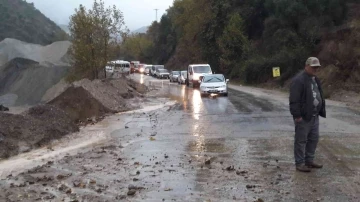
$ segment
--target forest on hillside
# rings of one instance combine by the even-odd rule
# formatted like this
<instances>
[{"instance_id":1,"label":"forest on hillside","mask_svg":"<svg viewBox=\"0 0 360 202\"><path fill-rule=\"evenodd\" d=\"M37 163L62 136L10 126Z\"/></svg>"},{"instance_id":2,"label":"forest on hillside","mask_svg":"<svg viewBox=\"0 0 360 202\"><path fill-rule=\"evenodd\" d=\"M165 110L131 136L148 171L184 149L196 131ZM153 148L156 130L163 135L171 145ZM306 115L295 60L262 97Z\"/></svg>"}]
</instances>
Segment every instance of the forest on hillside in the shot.
<instances>
[{"instance_id":1,"label":"forest on hillside","mask_svg":"<svg viewBox=\"0 0 360 202\"><path fill-rule=\"evenodd\" d=\"M135 34L124 38L121 55L126 59L137 59L150 64L165 64L170 69L185 69L189 63L209 63L215 71L223 73L234 79L239 79L246 83L262 83L272 79L271 71L273 67L281 67L282 76L277 81L282 85L302 68L307 57L316 56L322 53L326 59L322 60L325 65L340 64L339 60L352 60L352 66L344 67L352 70L343 74L345 80L349 77L354 68L355 63L359 58L359 51L353 51L352 47L347 56L324 52L325 42L334 42L338 49L339 40L354 45L359 44L358 38L354 34L358 33L359 21L355 21L349 28L349 19L358 17L357 0L223 0L175 0L173 4L162 17L160 22L153 22L146 34Z\"/></svg>"},{"instance_id":2,"label":"forest on hillside","mask_svg":"<svg viewBox=\"0 0 360 202\"><path fill-rule=\"evenodd\" d=\"M6 38L12 38L16 39L30 43L45 45L58 41L67 39L67 34L59 27L52 21L45 16L38 10L35 8L33 3L29 3L23 0L0 0L0 41Z\"/></svg>"}]
</instances>

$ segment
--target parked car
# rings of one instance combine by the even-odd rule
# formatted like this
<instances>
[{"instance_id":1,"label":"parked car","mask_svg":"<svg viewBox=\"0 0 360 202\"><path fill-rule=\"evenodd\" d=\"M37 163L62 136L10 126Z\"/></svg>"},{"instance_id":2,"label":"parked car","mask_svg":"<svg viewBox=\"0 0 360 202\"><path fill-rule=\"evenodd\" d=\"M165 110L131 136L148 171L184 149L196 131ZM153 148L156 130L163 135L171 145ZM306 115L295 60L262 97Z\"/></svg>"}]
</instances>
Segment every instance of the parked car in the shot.
<instances>
[{"instance_id":1,"label":"parked car","mask_svg":"<svg viewBox=\"0 0 360 202\"><path fill-rule=\"evenodd\" d=\"M166 69L157 69L155 73L157 78L162 79L169 79L169 75L170 75L169 71Z\"/></svg>"},{"instance_id":2,"label":"parked car","mask_svg":"<svg viewBox=\"0 0 360 202\"><path fill-rule=\"evenodd\" d=\"M150 75L150 71L152 67L152 65L145 65L144 75L145 74L146 75Z\"/></svg>"},{"instance_id":3,"label":"parked car","mask_svg":"<svg viewBox=\"0 0 360 202\"><path fill-rule=\"evenodd\" d=\"M180 71L171 71L170 76L169 74L170 78L170 82L177 82L178 80L179 74L180 76Z\"/></svg>"},{"instance_id":4,"label":"parked car","mask_svg":"<svg viewBox=\"0 0 360 202\"><path fill-rule=\"evenodd\" d=\"M188 66L188 80L187 85L189 86L196 87L200 86L200 82L205 75L209 75L213 74L212 71L212 70L209 64L192 64Z\"/></svg>"},{"instance_id":5,"label":"parked car","mask_svg":"<svg viewBox=\"0 0 360 202\"><path fill-rule=\"evenodd\" d=\"M228 96L228 88L227 84L229 81L227 78L226 80L223 74L214 74L212 75L205 75L200 82L200 92L202 97L206 95L213 94L211 93L217 94L221 94L225 96Z\"/></svg>"},{"instance_id":6,"label":"parked car","mask_svg":"<svg viewBox=\"0 0 360 202\"><path fill-rule=\"evenodd\" d=\"M158 69L165 69L165 66L163 65L153 65L150 71L150 75L154 77L157 75L155 74Z\"/></svg>"},{"instance_id":7,"label":"parked car","mask_svg":"<svg viewBox=\"0 0 360 202\"><path fill-rule=\"evenodd\" d=\"M187 71L180 71L180 74L178 78L178 83L181 84L186 84L187 80Z\"/></svg>"}]
</instances>

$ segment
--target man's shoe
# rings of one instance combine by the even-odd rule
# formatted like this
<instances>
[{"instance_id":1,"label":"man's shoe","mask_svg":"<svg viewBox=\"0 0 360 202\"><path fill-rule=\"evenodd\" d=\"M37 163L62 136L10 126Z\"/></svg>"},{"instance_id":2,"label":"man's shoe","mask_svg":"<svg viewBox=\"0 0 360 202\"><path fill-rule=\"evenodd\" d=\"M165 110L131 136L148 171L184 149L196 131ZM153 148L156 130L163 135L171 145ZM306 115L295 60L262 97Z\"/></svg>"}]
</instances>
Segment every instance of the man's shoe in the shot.
<instances>
[{"instance_id":1,"label":"man's shoe","mask_svg":"<svg viewBox=\"0 0 360 202\"><path fill-rule=\"evenodd\" d=\"M318 169L323 168L323 165L312 162L308 162L304 164L309 168L314 168Z\"/></svg>"},{"instance_id":2,"label":"man's shoe","mask_svg":"<svg viewBox=\"0 0 360 202\"><path fill-rule=\"evenodd\" d=\"M300 171L301 172L311 172L311 169L308 167L304 165L306 164L299 164L301 165L296 165L296 170Z\"/></svg>"}]
</instances>

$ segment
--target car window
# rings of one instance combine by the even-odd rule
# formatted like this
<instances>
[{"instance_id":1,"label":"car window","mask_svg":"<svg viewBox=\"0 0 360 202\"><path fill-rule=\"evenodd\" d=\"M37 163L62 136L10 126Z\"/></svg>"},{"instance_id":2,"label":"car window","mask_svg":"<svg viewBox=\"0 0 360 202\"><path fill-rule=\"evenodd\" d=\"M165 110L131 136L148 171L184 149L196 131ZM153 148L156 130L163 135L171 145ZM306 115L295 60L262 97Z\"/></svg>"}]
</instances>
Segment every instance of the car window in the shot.
<instances>
[{"instance_id":1,"label":"car window","mask_svg":"<svg viewBox=\"0 0 360 202\"><path fill-rule=\"evenodd\" d=\"M210 66L194 66L193 68L195 73L211 73L211 69Z\"/></svg>"},{"instance_id":2,"label":"car window","mask_svg":"<svg viewBox=\"0 0 360 202\"><path fill-rule=\"evenodd\" d=\"M209 76L206 76L203 78L203 82L206 83L222 82L226 81L225 80L225 79L223 75L213 75Z\"/></svg>"}]
</instances>

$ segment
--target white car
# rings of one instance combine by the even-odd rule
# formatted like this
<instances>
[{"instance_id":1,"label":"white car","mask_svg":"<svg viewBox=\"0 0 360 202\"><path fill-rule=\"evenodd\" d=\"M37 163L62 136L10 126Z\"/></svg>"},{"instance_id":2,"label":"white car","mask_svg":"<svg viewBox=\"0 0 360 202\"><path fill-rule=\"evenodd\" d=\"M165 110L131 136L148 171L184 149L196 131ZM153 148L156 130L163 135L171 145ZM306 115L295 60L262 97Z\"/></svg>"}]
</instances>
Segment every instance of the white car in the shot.
<instances>
[{"instance_id":1,"label":"white car","mask_svg":"<svg viewBox=\"0 0 360 202\"><path fill-rule=\"evenodd\" d=\"M205 75L209 75L213 74L212 71L212 70L209 64L192 64L188 66L188 74L187 78L188 78L187 82L187 86L198 87L199 87L200 83L200 82Z\"/></svg>"},{"instance_id":2,"label":"white car","mask_svg":"<svg viewBox=\"0 0 360 202\"><path fill-rule=\"evenodd\" d=\"M228 79L225 79L224 75L220 74L215 74L211 75L205 75L200 82L200 89L201 95L202 97L206 95L215 94L220 94L226 96L228 96L228 87L227 85L229 81Z\"/></svg>"},{"instance_id":3,"label":"white car","mask_svg":"<svg viewBox=\"0 0 360 202\"><path fill-rule=\"evenodd\" d=\"M150 70L152 67L152 65L145 65L144 75L145 74L146 75L150 75Z\"/></svg>"}]
</instances>

